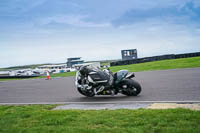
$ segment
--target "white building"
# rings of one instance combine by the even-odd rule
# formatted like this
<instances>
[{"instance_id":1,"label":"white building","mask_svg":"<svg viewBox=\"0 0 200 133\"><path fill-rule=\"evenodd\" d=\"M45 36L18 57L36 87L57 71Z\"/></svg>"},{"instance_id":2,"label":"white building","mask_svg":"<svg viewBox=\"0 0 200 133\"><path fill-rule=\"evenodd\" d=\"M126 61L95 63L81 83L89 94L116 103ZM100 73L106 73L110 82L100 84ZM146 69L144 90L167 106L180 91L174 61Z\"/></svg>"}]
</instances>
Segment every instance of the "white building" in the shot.
<instances>
[{"instance_id":1,"label":"white building","mask_svg":"<svg viewBox=\"0 0 200 133\"><path fill-rule=\"evenodd\" d=\"M50 72L54 73L58 73L67 72L74 71L76 70L68 67L67 68L67 64L58 64L56 65L45 65L37 67L38 70L46 71L47 70Z\"/></svg>"}]
</instances>

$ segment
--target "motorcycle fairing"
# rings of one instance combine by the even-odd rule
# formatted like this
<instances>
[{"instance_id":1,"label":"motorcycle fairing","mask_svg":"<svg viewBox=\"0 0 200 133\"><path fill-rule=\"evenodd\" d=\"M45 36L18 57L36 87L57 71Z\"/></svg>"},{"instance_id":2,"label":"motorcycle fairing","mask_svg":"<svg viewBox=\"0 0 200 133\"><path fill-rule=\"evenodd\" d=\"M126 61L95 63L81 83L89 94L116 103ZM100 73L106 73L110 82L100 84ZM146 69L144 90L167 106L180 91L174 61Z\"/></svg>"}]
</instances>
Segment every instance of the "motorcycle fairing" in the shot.
<instances>
[{"instance_id":1,"label":"motorcycle fairing","mask_svg":"<svg viewBox=\"0 0 200 133\"><path fill-rule=\"evenodd\" d=\"M113 75L111 75L103 71L96 71L98 72L93 72L89 73L88 78L90 82L95 83L103 83L106 87L107 85L107 87L112 85L114 81Z\"/></svg>"},{"instance_id":2,"label":"motorcycle fairing","mask_svg":"<svg viewBox=\"0 0 200 133\"><path fill-rule=\"evenodd\" d=\"M105 82L109 81L109 75L108 75L105 73L101 71L99 71L95 72L89 73L89 75L94 82Z\"/></svg>"},{"instance_id":3,"label":"motorcycle fairing","mask_svg":"<svg viewBox=\"0 0 200 133\"><path fill-rule=\"evenodd\" d=\"M134 73L129 73L126 77L126 79L130 79L136 76L135 75Z\"/></svg>"}]
</instances>

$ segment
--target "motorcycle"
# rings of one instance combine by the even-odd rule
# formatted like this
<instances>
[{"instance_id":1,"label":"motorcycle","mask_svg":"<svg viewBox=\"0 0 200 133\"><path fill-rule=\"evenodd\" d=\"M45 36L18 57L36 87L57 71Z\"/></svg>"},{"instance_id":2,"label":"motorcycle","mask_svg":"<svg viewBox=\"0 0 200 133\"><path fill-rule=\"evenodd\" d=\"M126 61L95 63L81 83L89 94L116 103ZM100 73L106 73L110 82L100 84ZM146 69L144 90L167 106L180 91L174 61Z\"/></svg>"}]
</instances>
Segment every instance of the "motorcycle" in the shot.
<instances>
[{"instance_id":1,"label":"motorcycle","mask_svg":"<svg viewBox=\"0 0 200 133\"><path fill-rule=\"evenodd\" d=\"M83 95L88 97L92 97L96 95L116 95L119 93L121 93L128 96L137 96L141 91L141 85L136 81L131 78L135 77L134 73L129 73L128 70L121 70L115 73L113 73L108 69L104 69L102 72L100 69L88 66L83 66L77 71L76 75L76 79L75 84L79 93Z\"/></svg>"}]
</instances>

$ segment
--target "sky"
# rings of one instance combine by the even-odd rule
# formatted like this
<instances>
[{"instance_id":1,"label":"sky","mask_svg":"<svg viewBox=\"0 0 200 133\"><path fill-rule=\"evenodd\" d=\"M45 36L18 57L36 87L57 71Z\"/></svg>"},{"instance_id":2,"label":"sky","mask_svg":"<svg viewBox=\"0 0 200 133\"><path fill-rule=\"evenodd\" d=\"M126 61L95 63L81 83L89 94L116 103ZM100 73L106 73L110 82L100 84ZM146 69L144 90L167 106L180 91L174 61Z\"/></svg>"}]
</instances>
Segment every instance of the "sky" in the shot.
<instances>
[{"instance_id":1,"label":"sky","mask_svg":"<svg viewBox=\"0 0 200 133\"><path fill-rule=\"evenodd\" d=\"M82 59L87 61L100 60L121 59L121 49L138 49L138 57L143 57L167 54L174 54L194 52L200 52L200 0L0 0L0 67L6 67L30 64L51 63L64 63L68 57L82 57Z\"/></svg>"}]
</instances>

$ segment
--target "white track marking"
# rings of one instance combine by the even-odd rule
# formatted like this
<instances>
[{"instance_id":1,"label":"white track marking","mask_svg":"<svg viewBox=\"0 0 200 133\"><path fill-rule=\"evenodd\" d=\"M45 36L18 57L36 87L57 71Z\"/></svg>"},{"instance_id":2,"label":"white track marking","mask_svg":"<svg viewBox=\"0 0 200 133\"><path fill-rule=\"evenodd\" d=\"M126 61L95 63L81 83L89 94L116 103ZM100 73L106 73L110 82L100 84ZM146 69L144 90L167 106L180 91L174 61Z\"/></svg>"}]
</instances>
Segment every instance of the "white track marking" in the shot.
<instances>
[{"instance_id":1,"label":"white track marking","mask_svg":"<svg viewBox=\"0 0 200 133\"><path fill-rule=\"evenodd\" d=\"M131 103L129 104L138 103L145 103L143 104L148 103L183 103L181 104L186 103L200 103L200 101L114 101L112 102L40 102L24 103L0 103L0 105L30 105L45 104L126 104Z\"/></svg>"}]
</instances>

